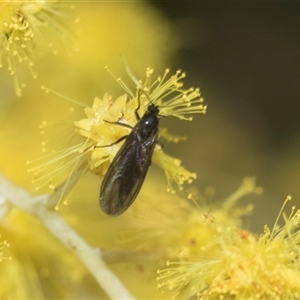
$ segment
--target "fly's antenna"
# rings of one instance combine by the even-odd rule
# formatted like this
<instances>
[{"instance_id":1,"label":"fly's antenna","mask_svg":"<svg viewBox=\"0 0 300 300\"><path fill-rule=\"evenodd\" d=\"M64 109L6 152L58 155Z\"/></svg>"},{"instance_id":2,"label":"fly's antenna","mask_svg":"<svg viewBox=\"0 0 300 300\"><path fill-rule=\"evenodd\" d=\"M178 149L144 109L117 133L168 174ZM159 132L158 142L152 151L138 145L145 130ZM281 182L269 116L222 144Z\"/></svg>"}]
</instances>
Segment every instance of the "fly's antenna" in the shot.
<instances>
[{"instance_id":1,"label":"fly's antenna","mask_svg":"<svg viewBox=\"0 0 300 300\"><path fill-rule=\"evenodd\" d=\"M137 86L140 90L143 90L143 88L141 84L133 74L134 73L130 70L129 66L126 61L123 55L121 53L120 55L122 60L124 64L126 72L128 75Z\"/></svg>"},{"instance_id":2,"label":"fly's antenna","mask_svg":"<svg viewBox=\"0 0 300 300\"><path fill-rule=\"evenodd\" d=\"M141 83L134 75L124 57L121 53L120 55L125 67L125 70L128 75L131 79L136 85L139 90L144 94L147 99L148 99L149 103L153 103L152 102L149 96L146 92L141 84ZM137 102L139 102L139 107L137 108L140 108L140 101ZM139 98L141 94L139 94L138 96Z\"/></svg>"}]
</instances>

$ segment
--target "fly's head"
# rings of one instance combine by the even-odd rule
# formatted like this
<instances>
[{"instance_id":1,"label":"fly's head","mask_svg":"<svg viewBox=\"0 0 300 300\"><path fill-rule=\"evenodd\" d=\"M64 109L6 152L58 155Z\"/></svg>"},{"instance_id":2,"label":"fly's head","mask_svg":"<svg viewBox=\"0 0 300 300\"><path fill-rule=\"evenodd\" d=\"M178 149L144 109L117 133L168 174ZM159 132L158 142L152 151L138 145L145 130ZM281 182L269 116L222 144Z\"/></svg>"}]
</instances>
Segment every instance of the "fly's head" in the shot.
<instances>
[{"instance_id":1,"label":"fly's head","mask_svg":"<svg viewBox=\"0 0 300 300\"><path fill-rule=\"evenodd\" d=\"M159 110L158 106L155 105L151 103L148 107L146 114L149 113L147 114L152 114L157 116L159 114Z\"/></svg>"}]
</instances>

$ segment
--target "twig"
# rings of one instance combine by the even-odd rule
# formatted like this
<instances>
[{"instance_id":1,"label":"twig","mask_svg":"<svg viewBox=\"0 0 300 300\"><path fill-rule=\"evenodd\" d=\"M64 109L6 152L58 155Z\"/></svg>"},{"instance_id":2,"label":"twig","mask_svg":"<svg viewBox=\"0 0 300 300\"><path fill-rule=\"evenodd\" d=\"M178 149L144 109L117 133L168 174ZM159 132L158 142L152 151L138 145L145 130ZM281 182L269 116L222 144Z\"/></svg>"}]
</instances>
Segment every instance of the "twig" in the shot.
<instances>
[{"instance_id":1,"label":"twig","mask_svg":"<svg viewBox=\"0 0 300 300\"><path fill-rule=\"evenodd\" d=\"M91 273L103 289L111 299L135 299L125 287L124 287L122 283L103 261L101 251L88 245L56 212L47 210L48 195L36 196L31 195L27 192L11 183L11 182L0 173L0 197L8 201L16 207L28 213L36 216L47 229L67 247L75 252L76 254Z\"/></svg>"}]
</instances>

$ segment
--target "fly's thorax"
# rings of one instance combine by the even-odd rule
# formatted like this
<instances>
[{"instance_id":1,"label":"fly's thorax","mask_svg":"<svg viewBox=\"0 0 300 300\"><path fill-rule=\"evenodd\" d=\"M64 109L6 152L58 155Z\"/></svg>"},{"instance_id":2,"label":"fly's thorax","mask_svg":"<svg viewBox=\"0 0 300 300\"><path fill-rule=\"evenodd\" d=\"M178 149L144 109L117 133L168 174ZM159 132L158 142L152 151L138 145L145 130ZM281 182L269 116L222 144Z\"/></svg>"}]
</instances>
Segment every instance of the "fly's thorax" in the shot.
<instances>
[{"instance_id":1,"label":"fly's thorax","mask_svg":"<svg viewBox=\"0 0 300 300\"><path fill-rule=\"evenodd\" d=\"M158 132L158 126L159 120L158 115L159 111L158 107L153 104L150 104L146 112L139 121L138 124L138 133L142 139L146 139L152 136Z\"/></svg>"}]
</instances>

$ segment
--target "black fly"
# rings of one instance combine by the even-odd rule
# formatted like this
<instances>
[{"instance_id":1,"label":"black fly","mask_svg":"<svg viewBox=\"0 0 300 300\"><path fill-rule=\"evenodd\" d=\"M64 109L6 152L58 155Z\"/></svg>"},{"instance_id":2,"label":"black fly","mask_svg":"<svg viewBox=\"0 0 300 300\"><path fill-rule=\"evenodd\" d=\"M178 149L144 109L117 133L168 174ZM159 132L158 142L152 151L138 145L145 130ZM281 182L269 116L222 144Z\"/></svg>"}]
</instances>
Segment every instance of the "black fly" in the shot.
<instances>
[{"instance_id":1,"label":"black fly","mask_svg":"<svg viewBox=\"0 0 300 300\"><path fill-rule=\"evenodd\" d=\"M135 110L135 114L138 121L134 127L118 122L106 122L131 128L132 130L130 134L121 138L112 144L115 144L126 138L124 143L114 158L103 180L100 191L100 205L102 209L106 214L116 216L121 214L128 209L138 195L147 173L148 169L151 164L151 160L155 146L158 141L159 107L153 104L149 105L144 115L140 119L138 112L140 105L140 100L138 106Z\"/></svg>"}]
</instances>

